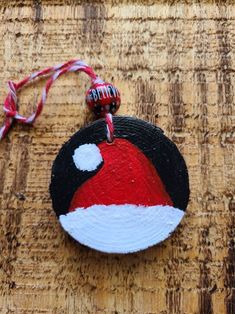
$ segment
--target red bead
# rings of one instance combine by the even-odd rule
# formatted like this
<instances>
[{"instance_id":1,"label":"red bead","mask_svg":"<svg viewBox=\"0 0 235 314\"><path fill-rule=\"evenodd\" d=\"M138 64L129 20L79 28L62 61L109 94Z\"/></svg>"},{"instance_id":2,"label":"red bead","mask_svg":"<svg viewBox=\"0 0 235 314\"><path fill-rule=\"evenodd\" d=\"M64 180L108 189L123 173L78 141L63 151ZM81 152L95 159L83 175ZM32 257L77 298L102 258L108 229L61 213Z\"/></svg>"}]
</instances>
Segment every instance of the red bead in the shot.
<instances>
[{"instance_id":1,"label":"red bead","mask_svg":"<svg viewBox=\"0 0 235 314\"><path fill-rule=\"evenodd\" d=\"M120 94L116 87L109 83L99 83L92 85L88 91L86 93L86 102L91 111L93 111L97 117L101 117L105 116L106 113L111 113L113 114L119 109L120 105Z\"/></svg>"}]
</instances>

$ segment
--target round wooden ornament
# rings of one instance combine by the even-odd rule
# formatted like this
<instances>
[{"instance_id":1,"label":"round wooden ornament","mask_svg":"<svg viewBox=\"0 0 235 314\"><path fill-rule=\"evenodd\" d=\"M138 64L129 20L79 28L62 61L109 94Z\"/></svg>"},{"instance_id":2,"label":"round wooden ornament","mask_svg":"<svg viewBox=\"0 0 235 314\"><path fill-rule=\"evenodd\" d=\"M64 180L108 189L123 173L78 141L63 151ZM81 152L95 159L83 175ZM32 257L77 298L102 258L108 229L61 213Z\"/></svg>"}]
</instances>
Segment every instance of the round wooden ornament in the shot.
<instances>
[{"instance_id":1,"label":"round wooden ornament","mask_svg":"<svg viewBox=\"0 0 235 314\"><path fill-rule=\"evenodd\" d=\"M75 133L62 147L53 163L50 188L53 207L62 227L77 241L91 248L108 253L128 253L142 250L161 242L173 232L183 218L189 199L189 184L187 168L184 160L175 144L166 137L161 129L147 122L135 118L119 116L112 116L118 109L120 105L120 93L112 84L106 83L94 74L93 70L80 60L74 60L54 68L54 73L46 85L39 106L43 107L48 91L54 80L62 74L68 72L83 71L91 77L92 85L86 94L86 100L89 108L99 117L103 117ZM5 123L0 132L1 138L5 135L11 125L13 118L23 123L31 119L20 116L16 109L16 98L17 84L10 83L10 92L4 104L7 115ZM32 121L42 110L37 108L37 112L30 116ZM51 73L48 68L38 73L46 70Z\"/></svg>"},{"instance_id":2,"label":"round wooden ornament","mask_svg":"<svg viewBox=\"0 0 235 314\"><path fill-rule=\"evenodd\" d=\"M113 120L115 129L115 139L111 144L107 142L105 127L105 120L99 120L79 131L62 147L53 165L50 189L53 206L63 228L75 239L81 243L97 250L112 253L125 253L138 251L163 241L171 234L183 218L189 197L188 174L184 160L174 143L164 135L162 130L142 120L133 118L115 116Z\"/></svg>"}]
</instances>

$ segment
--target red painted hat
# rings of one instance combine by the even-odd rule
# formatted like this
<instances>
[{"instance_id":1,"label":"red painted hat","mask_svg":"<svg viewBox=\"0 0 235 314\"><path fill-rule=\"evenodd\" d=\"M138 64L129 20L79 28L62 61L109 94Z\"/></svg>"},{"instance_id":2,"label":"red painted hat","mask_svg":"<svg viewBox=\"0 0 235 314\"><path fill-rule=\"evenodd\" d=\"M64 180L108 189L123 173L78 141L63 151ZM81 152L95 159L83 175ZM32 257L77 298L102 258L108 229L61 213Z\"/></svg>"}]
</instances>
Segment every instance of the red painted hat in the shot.
<instances>
[{"instance_id":1,"label":"red painted hat","mask_svg":"<svg viewBox=\"0 0 235 314\"><path fill-rule=\"evenodd\" d=\"M94 158L95 153L97 159L93 158L94 165L103 162L103 165L98 173L80 186L76 191L72 199L69 211L73 211L79 208L89 208L95 204L100 205L122 205L127 204L147 206L164 205L168 205L172 206L172 202L155 168L148 158L134 145L125 139L117 139L111 144L104 142L97 145L93 144L85 144L79 147L74 157L75 162L79 167L79 161L89 164L89 152ZM85 148L86 153L83 153Z\"/></svg>"},{"instance_id":2,"label":"red painted hat","mask_svg":"<svg viewBox=\"0 0 235 314\"><path fill-rule=\"evenodd\" d=\"M132 118L114 117L115 131L116 137L113 143L107 143L105 134L103 130L105 121L99 120L85 129L81 130L73 136L69 142L64 145L56 159L52 171L51 193L54 208L64 229L74 238L81 243L95 249L106 252L119 253L133 252L146 248L162 241L170 235L174 230L181 220L188 202L189 191L187 170L183 158L174 144L164 135L160 129L146 122Z\"/></svg>"}]
</instances>

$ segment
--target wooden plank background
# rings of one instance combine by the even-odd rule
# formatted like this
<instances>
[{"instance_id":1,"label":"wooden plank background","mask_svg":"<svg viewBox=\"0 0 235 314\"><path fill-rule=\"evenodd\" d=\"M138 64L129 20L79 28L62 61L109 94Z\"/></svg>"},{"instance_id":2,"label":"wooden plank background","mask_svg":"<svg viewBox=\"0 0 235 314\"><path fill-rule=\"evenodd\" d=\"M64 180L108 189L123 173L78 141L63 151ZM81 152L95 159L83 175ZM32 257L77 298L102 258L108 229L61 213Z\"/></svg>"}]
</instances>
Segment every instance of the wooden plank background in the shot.
<instances>
[{"instance_id":1,"label":"wooden plank background","mask_svg":"<svg viewBox=\"0 0 235 314\"><path fill-rule=\"evenodd\" d=\"M90 83L84 74L70 74L59 79L51 91L43 112L33 128L17 125L0 144L0 279L0 313L82 313L198 314L235 314L235 260L234 237L235 209L233 185L235 181L234 160L234 132L235 36L235 3L222 1L137 1L133 0L97 2L52 0L18 1L2 0L0 4L0 99L2 104L7 91L6 84L8 78L17 81L34 71L74 58L82 58L93 67L101 77L112 82L120 89L122 96L121 114L135 116L160 126L170 138L174 140L185 157L190 173L191 199L186 216L175 234L162 244L139 253L124 256L103 254L78 245L63 232L53 212L48 191L52 163L61 145L78 129L92 120L84 101L84 94ZM40 82L21 92L19 105L21 113L30 114L45 82Z\"/></svg>"}]
</instances>

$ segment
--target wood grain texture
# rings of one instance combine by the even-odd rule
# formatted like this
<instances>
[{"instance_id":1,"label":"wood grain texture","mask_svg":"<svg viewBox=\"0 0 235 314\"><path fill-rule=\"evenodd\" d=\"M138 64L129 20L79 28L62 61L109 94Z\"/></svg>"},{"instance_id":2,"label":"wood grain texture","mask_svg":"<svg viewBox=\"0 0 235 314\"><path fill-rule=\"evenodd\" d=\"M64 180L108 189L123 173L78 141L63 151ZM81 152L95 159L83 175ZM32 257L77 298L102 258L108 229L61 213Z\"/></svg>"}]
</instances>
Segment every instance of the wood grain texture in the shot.
<instances>
[{"instance_id":1,"label":"wood grain texture","mask_svg":"<svg viewBox=\"0 0 235 314\"><path fill-rule=\"evenodd\" d=\"M114 83L121 92L123 102L119 113L138 117L160 126L170 138L174 140L185 157L189 169L191 190L191 198L186 217L173 236L160 245L139 253L125 256L101 254L79 245L72 240L62 231L51 207L48 188L52 163L61 145L76 131L93 119L85 107L84 94L90 83L84 74L64 76L58 80L51 91L42 115L33 128L17 124L0 146L0 244L1 248L0 261L0 313L89 313L192 314L235 314L235 266L234 229L235 219L234 184L235 180L234 159L234 121L235 3L222 1L117 1L95 2L54 0L16 1L2 0L0 4L0 92L1 103L6 95L6 83L9 78L16 81L33 71L77 57L81 57L94 68L101 77ZM41 91L43 81L23 91L20 98L20 113L30 113Z\"/></svg>"}]
</instances>

